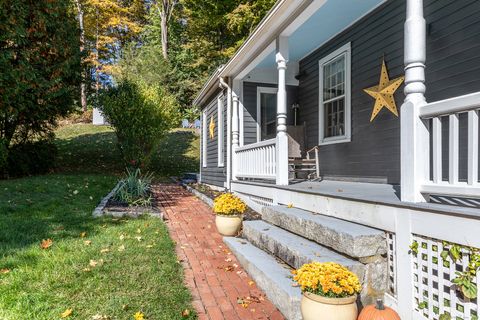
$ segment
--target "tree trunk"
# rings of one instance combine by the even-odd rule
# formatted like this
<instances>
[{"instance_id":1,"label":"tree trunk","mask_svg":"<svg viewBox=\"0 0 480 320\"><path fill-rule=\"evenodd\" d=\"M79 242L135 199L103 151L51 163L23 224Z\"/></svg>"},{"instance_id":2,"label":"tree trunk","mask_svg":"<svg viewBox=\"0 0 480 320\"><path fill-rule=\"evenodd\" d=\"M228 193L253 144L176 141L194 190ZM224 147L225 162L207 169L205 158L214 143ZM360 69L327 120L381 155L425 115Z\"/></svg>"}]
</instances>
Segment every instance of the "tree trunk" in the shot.
<instances>
[{"instance_id":1,"label":"tree trunk","mask_svg":"<svg viewBox=\"0 0 480 320\"><path fill-rule=\"evenodd\" d=\"M79 22L80 36L80 51L83 55L85 43L84 16L83 10L81 6L80 0L75 0L77 8L77 18ZM87 98L86 93L85 74L85 70L82 69L82 73L81 90L80 94L81 94L80 101L81 100L82 111L85 112L87 111Z\"/></svg>"},{"instance_id":2,"label":"tree trunk","mask_svg":"<svg viewBox=\"0 0 480 320\"><path fill-rule=\"evenodd\" d=\"M166 9L162 10L160 14L161 18L161 34L162 50L163 56L165 60L168 60L168 21L167 12L166 14L165 10ZM164 2L168 0L163 0Z\"/></svg>"}]
</instances>

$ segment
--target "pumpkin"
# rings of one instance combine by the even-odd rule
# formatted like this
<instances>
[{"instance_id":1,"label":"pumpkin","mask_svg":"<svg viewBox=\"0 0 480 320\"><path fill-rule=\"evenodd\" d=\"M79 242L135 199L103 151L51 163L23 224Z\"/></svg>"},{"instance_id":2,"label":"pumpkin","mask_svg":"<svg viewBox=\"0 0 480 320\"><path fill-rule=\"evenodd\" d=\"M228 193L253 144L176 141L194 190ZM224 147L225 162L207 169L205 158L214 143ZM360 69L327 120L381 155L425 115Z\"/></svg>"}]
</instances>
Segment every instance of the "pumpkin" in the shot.
<instances>
[{"instance_id":1,"label":"pumpkin","mask_svg":"<svg viewBox=\"0 0 480 320\"><path fill-rule=\"evenodd\" d=\"M375 305L369 305L365 307L359 315L358 320L401 320L398 314L392 308L386 307L381 299L378 299Z\"/></svg>"}]
</instances>

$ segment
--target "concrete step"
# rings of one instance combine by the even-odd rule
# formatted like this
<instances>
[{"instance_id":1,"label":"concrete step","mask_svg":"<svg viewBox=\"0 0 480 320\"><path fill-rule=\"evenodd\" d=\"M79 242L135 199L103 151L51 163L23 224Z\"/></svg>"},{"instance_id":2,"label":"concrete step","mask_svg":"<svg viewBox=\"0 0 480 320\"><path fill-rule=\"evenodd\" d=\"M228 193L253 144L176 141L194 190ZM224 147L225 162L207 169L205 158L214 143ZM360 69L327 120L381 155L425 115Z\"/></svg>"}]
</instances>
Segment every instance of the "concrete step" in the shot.
<instances>
[{"instance_id":1,"label":"concrete step","mask_svg":"<svg viewBox=\"0 0 480 320\"><path fill-rule=\"evenodd\" d=\"M323 262L333 262L341 264L345 266L355 273L363 281L365 277L366 267L364 264L341 255L312 241L306 239L260 220L254 221L245 221L243 224L243 236L251 243L257 247L270 253L296 269L307 263L314 261Z\"/></svg>"},{"instance_id":2,"label":"concrete step","mask_svg":"<svg viewBox=\"0 0 480 320\"><path fill-rule=\"evenodd\" d=\"M244 239L231 237L224 237L224 241L239 261L243 267L256 283L265 293L270 300L288 320L298 320L302 319L300 309L301 292L299 287L292 287L292 280L291 269L277 261L275 258L264 251L256 247Z\"/></svg>"},{"instance_id":3,"label":"concrete step","mask_svg":"<svg viewBox=\"0 0 480 320\"><path fill-rule=\"evenodd\" d=\"M272 224L298 235L316 242L321 245L325 246L353 258L363 258L370 257L386 253L387 248L385 239L386 235L383 231L328 216L317 214L300 209L277 205L262 208L262 219Z\"/></svg>"}]
</instances>

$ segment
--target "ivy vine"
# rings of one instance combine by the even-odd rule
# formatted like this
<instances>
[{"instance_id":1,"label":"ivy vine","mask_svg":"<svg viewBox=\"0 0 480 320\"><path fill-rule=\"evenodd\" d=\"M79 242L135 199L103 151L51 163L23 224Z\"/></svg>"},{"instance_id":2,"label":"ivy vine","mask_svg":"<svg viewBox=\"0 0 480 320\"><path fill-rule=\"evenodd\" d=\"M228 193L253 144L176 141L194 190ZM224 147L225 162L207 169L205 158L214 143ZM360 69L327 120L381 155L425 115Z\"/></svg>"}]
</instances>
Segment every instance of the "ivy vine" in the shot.
<instances>
[{"instance_id":1,"label":"ivy vine","mask_svg":"<svg viewBox=\"0 0 480 320\"><path fill-rule=\"evenodd\" d=\"M443 241L443 250L440 254L446 267L450 265L448 258L454 263L462 259L462 251L470 257L469 263L465 270L455 272L456 277L452 281L465 298L470 299L475 299L478 294L478 289L474 281L478 271L480 268L480 249L469 247L456 244L445 241ZM417 241L413 241L409 248L411 248L409 252L415 256L418 255L419 244ZM428 306L420 302L419 308L424 308ZM446 314L442 319L448 320L448 315Z\"/></svg>"}]
</instances>

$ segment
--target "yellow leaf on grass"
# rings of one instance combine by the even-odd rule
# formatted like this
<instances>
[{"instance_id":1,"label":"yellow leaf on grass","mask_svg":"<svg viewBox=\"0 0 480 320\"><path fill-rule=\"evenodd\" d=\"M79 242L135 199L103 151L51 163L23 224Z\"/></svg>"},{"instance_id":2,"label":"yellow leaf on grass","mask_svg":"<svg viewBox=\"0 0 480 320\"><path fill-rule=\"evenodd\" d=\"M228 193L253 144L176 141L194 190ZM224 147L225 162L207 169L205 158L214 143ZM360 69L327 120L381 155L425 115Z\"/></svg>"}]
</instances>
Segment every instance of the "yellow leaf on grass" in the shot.
<instances>
[{"instance_id":1,"label":"yellow leaf on grass","mask_svg":"<svg viewBox=\"0 0 480 320\"><path fill-rule=\"evenodd\" d=\"M182 317L188 317L190 314L190 310L188 309L186 309L182 311Z\"/></svg>"},{"instance_id":2,"label":"yellow leaf on grass","mask_svg":"<svg viewBox=\"0 0 480 320\"><path fill-rule=\"evenodd\" d=\"M69 308L67 309L61 314L61 318L66 318L72 315L73 311L73 309Z\"/></svg>"},{"instance_id":3,"label":"yellow leaf on grass","mask_svg":"<svg viewBox=\"0 0 480 320\"><path fill-rule=\"evenodd\" d=\"M90 240L86 240L85 239L84 244L87 246L91 245L92 241Z\"/></svg>"},{"instance_id":4,"label":"yellow leaf on grass","mask_svg":"<svg viewBox=\"0 0 480 320\"><path fill-rule=\"evenodd\" d=\"M10 269L6 268L2 268L4 269L0 269L0 274L5 274L10 273Z\"/></svg>"},{"instance_id":5,"label":"yellow leaf on grass","mask_svg":"<svg viewBox=\"0 0 480 320\"><path fill-rule=\"evenodd\" d=\"M108 248L103 248L103 250L102 248L100 252L102 253L106 253L110 252L110 249Z\"/></svg>"},{"instance_id":6,"label":"yellow leaf on grass","mask_svg":"<svg viewBox=\"0 0 480 320\"><path fill-rule=\"evenodd\" d=\"M124 251L125 251L125 247L126 246L123 245L119 246L118 250L119 252Z\"/></svg>"},{"instance_id":7,"label":"yellow leaf on grass","mask_svg":"<svg viewBox=\"0 0 480 320\"><path fill-rule=\"evenodd\" d=\"M87 232L81 232L80 235L81 238L85 238L87 234Z\"/></svg>"},{"instance_id":8,"label":"yellow leaf on grass","mask_svg":"<svg viewBox=\"0 0 480 320\"><path fill-rule=\"evenodd\" d=\"M42 240L40 245L41 249L46 249L50 248L53 244L53 243L52 239L45 239L43 240Z\"/></svg>"},{"instance_id":9,"label":"yellow leaf on grass","mask_svg":"<svg viewBox=\"0 0 480 320\"><path fill-rule=\"evenodd\" d=\"M134 315L134 320L145 320L145 316L142 312L138 311L140 312L136 312Z\"/></svg>"}]
</instances>

